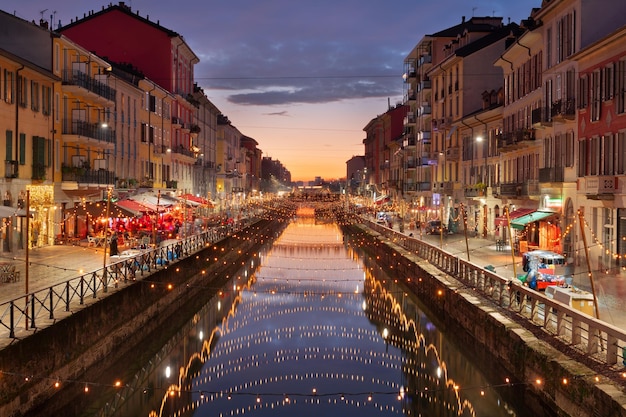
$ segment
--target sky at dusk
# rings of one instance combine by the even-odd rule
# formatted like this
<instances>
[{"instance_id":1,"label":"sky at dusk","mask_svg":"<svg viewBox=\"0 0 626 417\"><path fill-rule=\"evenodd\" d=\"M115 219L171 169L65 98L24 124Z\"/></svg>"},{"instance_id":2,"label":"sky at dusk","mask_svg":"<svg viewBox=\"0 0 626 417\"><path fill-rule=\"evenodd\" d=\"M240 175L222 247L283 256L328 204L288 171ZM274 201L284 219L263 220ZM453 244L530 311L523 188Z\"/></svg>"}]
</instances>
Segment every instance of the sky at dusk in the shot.
<instances>
[{"instance_id":1,"label":"sky at dusk","mask_svg":"<svg viewBox=\"0 0 626 417\"><path fill-rule=\"evenodd\" d=\"M402 101L404 87L402 78L404 58L423 36L460 23L463 16L502 16L504 20L518 23L529 16L532 8L541 6L541 0L318 0L312 1L290 0L126 0L134 12L180 34L200 59L195 68L195 78L208 97L242 133L257 140L264 155L280 160L291 173L293 180L312 180L316 175L328 180L346 176L346 160L355 155L363 155L364 128L370 120L387 111L388 107ZM91 11L98 11L109 2L91 0L3 0L0 9L26 20L44 19L65 25Z\"/></svg>"}]
</instances>

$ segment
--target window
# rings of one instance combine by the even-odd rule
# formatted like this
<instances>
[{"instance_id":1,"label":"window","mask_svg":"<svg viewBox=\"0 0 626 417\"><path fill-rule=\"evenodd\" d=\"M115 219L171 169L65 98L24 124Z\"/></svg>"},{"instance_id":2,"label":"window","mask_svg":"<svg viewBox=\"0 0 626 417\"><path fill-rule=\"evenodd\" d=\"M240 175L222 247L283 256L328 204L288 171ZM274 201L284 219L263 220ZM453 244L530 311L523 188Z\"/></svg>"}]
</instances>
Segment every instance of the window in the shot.
<instances>
[{"instance_id":1,"label":"window","mask_svg":"<svg viewBox=\"0 0 626 417\"><path fill-rule=\"evenodd\" d=\"M26 161L26 134L20 132L19 137L19 164L21 165L25 165Z\"/></svg>"},{"instance_id":2,"label":"window","mask_svg":"<svg viewBox=\"0 0 626 417\"><path fill-rule=\"evenodd\" d=\"M27 96L28 98L28 81L25 77L21 76L18 75L17 81L18 83L18 104L22 107L27 107L28 101Z\"/></svg>"},{"instance_id":3,"label":"window","mask_svg":"<svg viewBox=\"0 0 626 417\"><path fill-rule=\"evenodd\" d=\"M579 79L578 103L578 109L585 109L588 107L589 93L589 79L588 74L582 74Z\"/></svg>"},{"instance_id":4,"label":"window","mask_svg":"<svg viewBox=\"0 0 626 417\"><path fill-rule=\"evenodd\" d=\"M5 135L6 139L6 144L5 149L6 153L5 160L9 161L13 160L12 144L13 144L12 134L13 132L9 130L7 130Z\"/></svg>"},{"instance_id":5,"label":"window","mask_svg":"<svg viewBox=\"0 0 626 417\"><path fill-rule=\"evenodd\" d=\"M578 176L583 177L586 175L587 169L588 160L587 143L586 139L579 142L578 157Z\"/></svg>"},{"instance_id":6,"label":"window","mask_svg":"<svg viewBox=\"0 0 626 417\"><path fill-rule=\"evenodd\" d=\"M552 28L548 28L546 32L546 63L548 69L552 66Z\"/></svg>"},{"instance_id":7,"label":"window","mask_svg":"<svg viewBox=\"0 0 626 417\"><path fill-rule=\"evenodd\" d=\"M617 170L616 174L621 175L626 174L626 132L619 132L617 135L617 142L616 147L617 145L616 154L617 166Z\"/></svg>"},{"instance_id":8,"label":"window","mask_svg":"<svg viewBox=\"0 0 626 417\"><path fill-rule=\"evenodd\" d=\"M616 97L615 109L616 113L621 114L626 112L626 60L619 60L616 65L617 67L615 73L616 73L615 86L615 99Z\"/></svg>"},{"instance_id":9,"label":"window","mask_svg":"<svg viewBox=\"0 0 626 417\"><path fill-rule=\"evenodd\" d=\"M557 21L556 55L557 63L563 62L574 53L575 49L575 12L571 12Z\"/></svg>"},{"instance_id":10,"label":"window","mask_svg":"<svg viewBox=\"0 0 626 417\"><path fill-rule=\"evenodd\" d=\"M42 113L47 116L51 115L52 97L51 92L52 94L52 90L51 87L47 86L42 86Z\"/></svg>"},{"instance_id":11,"label":"window","mask_svg":"<svg viewBox=\"0 0 626 417\"><path fill-rule=\"evenodd\" d=\"M3 99L9 104L13 104L15 99L15 81L13 72L6 69L4 71L4 95Z\"/></svg>"},{"instance_id":12,"label":"window","mask_svg":"<svg viewBox=\"0 0 626 417\"><path fill-rule=\"evenodd\" d=\"M604 75L602 78L602 92L603 90L602 99L603 101L607 101L613 99L614 89L614 65L615 64L611 63L604 68Z\"/></svg>"},{"instance_id":13,"label":"window","mask_svg":"<svg viewBox=\"0 0 626 417\"><path fill-rule=\"evenodd\" d=\"M564 145L565 151L565 156L564 160L565 164L565 167L574 167L574 158L575 152L574 145L575 147L574 132L567 132L564 139L565 143Z\"/></svg>"},{"instance_id":14,"label":"window","mask_svg":"<svg viewBox=\"0 0 626 417\"><path fill-rule=\"evenodd\" d=\"M602 153L601 157L602 163L601 175L613 175L614 171L614 159L615 155L614 152L613 135L606 135L599 138L601 139Z\"/></svg>"},{"instance_id":15,"label":"window","mask_svg":"<svg viewBox=\"0 0 626 417\"><path fill-rule=\"evenodd\" d=\"M602 103L601 96L602 92L601 85L601 75L600 71L594 71L591 75L590 92L589 92L591 103L591 112L590 121L599 121L601 116L601 107Z\"/></svg>"},{"instance_id":16,"label":"window","mask_svg":"<svg viewBox=\"0 0 626 417\"><path fill-rule=\"evenodd\" d=\"M35 112L38 112L40 108L39 83L35 81L31 80L30 84L31 88L31 110Z\"/></svg>"}]
</instances>

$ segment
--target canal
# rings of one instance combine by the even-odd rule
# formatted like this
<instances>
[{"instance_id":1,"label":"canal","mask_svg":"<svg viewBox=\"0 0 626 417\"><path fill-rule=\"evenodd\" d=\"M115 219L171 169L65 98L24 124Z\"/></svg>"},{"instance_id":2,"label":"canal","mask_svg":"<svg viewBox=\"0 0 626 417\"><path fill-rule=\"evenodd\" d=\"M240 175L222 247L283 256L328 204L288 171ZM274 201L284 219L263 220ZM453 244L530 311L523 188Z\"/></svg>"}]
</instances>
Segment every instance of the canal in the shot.
<instances>
[{"instance_id":1,"label":"canal","mask_svg":"<svg viewBox=\"0 0 626 417\"><path fill-rule=\"evenodd\" d=\"M318 221L310 217L294 219L271 244L249 260L223 287L215 289L205 305L160 348L130 375L122 375L118 388L109 374L101 381L84 383L112 385L105 391L109 397L95 399L83 408L83 415L114 416L317 416L321 415L364 416L387 415L428 416L528 416L519 405L524 389L508 382L496 363L481 361L455 343L453 335L446 334L420 303L379 266L346 238L336 224Z\"/></svg>"}]
</instances>

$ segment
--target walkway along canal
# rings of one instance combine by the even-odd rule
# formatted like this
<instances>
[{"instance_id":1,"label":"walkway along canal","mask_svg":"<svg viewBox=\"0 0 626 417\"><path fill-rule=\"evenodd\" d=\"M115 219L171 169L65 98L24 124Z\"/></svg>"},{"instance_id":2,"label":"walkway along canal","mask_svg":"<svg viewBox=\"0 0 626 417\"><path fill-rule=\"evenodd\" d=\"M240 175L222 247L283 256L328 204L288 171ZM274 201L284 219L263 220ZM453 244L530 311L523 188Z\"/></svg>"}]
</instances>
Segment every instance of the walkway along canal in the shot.
<instances>
[{"instance_id":1,"label":"walkway along canal","mask_svg":"<svg viewBox=\"0 0 626 417\"><path fill-rule=\"evenodd\" d=\"M107 294L103 294L87 307L78 310L54 324L8 346L0 351L0 393L0 416L25 415L77 415L58 413L54 408L73 400L71 395L63 399L67 392L62 389L79 381L91 381L92 376L105 374L111 364L119 366L125 360L137 357L136 344L160 329L164 322L175 322L185 318L180 313L195 305L195 311L203 304L201 300L207 296L207 283L218 286L256 253L257 249L275 236L285 226L279 217L274 220L258 220L246 229L197 250L147 273L137 274L122 285L111 285ZM82 388L94 394L115 385L115 380L92 384L81 384ZM55 404L47 402L55 396Z\"/></svg>"},{"instance_id":2,"label":"walkway along canal","mask_svg":"<svg viewBox=\"0 0 626 417\"><path fill-rule=\"evenodd\" d=\"M392 283L398 278L387 274L346 239L337 224L321 223L310 218L292 221L279 238L247 263L194 314L135 374L125 376L123 387L108 389L114 394L96 408L90 407L90 415L109 416L283 416L343 415L347 416L401 415L416 416L544 416L524 411L516 384L504 382L503 370L497 366L487 367L440 330L438 321L431 319L415 298Z\"/></svg>"},{"instance_id":3,"label":"walkway along canal","mask_svg":"<svg viewBox=\"0 0 626 417\"><path fill-rule=\"evenodd\" d=\"M352 217L347 228L353 239L359 239L363 248L400 277L399 282L419 297L447 328L457 329L456 334L465 345L490 356L492 361L501 365L511 373L510 380L524 387L528 393L526 406L538 415L547 412L555 415L626 417L626 376L623 349L626 337L622 330L583 314L528 288L502 278L491 272L426 243L389 230L357 217Z\"/></svg>"}]
</instances>

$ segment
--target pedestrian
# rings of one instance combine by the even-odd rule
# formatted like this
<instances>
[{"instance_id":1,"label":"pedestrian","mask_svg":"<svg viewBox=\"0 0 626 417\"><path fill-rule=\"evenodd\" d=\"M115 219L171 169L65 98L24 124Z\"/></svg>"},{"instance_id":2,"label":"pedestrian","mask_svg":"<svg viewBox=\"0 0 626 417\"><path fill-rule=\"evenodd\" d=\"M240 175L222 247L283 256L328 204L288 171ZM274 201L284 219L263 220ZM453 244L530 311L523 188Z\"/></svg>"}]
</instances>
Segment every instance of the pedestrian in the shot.
<instances>
[{"instance_id":1,"label":"pedestrian","mask_svg":"<svg viewBox=\"0 0 626 417\"><path fill-rule=\"evenodd\" d=\"M115 232L111 235L110 246L110 256L116 256L119 254L118 247L117 235Z\"/></svg>"}]
</instances>

